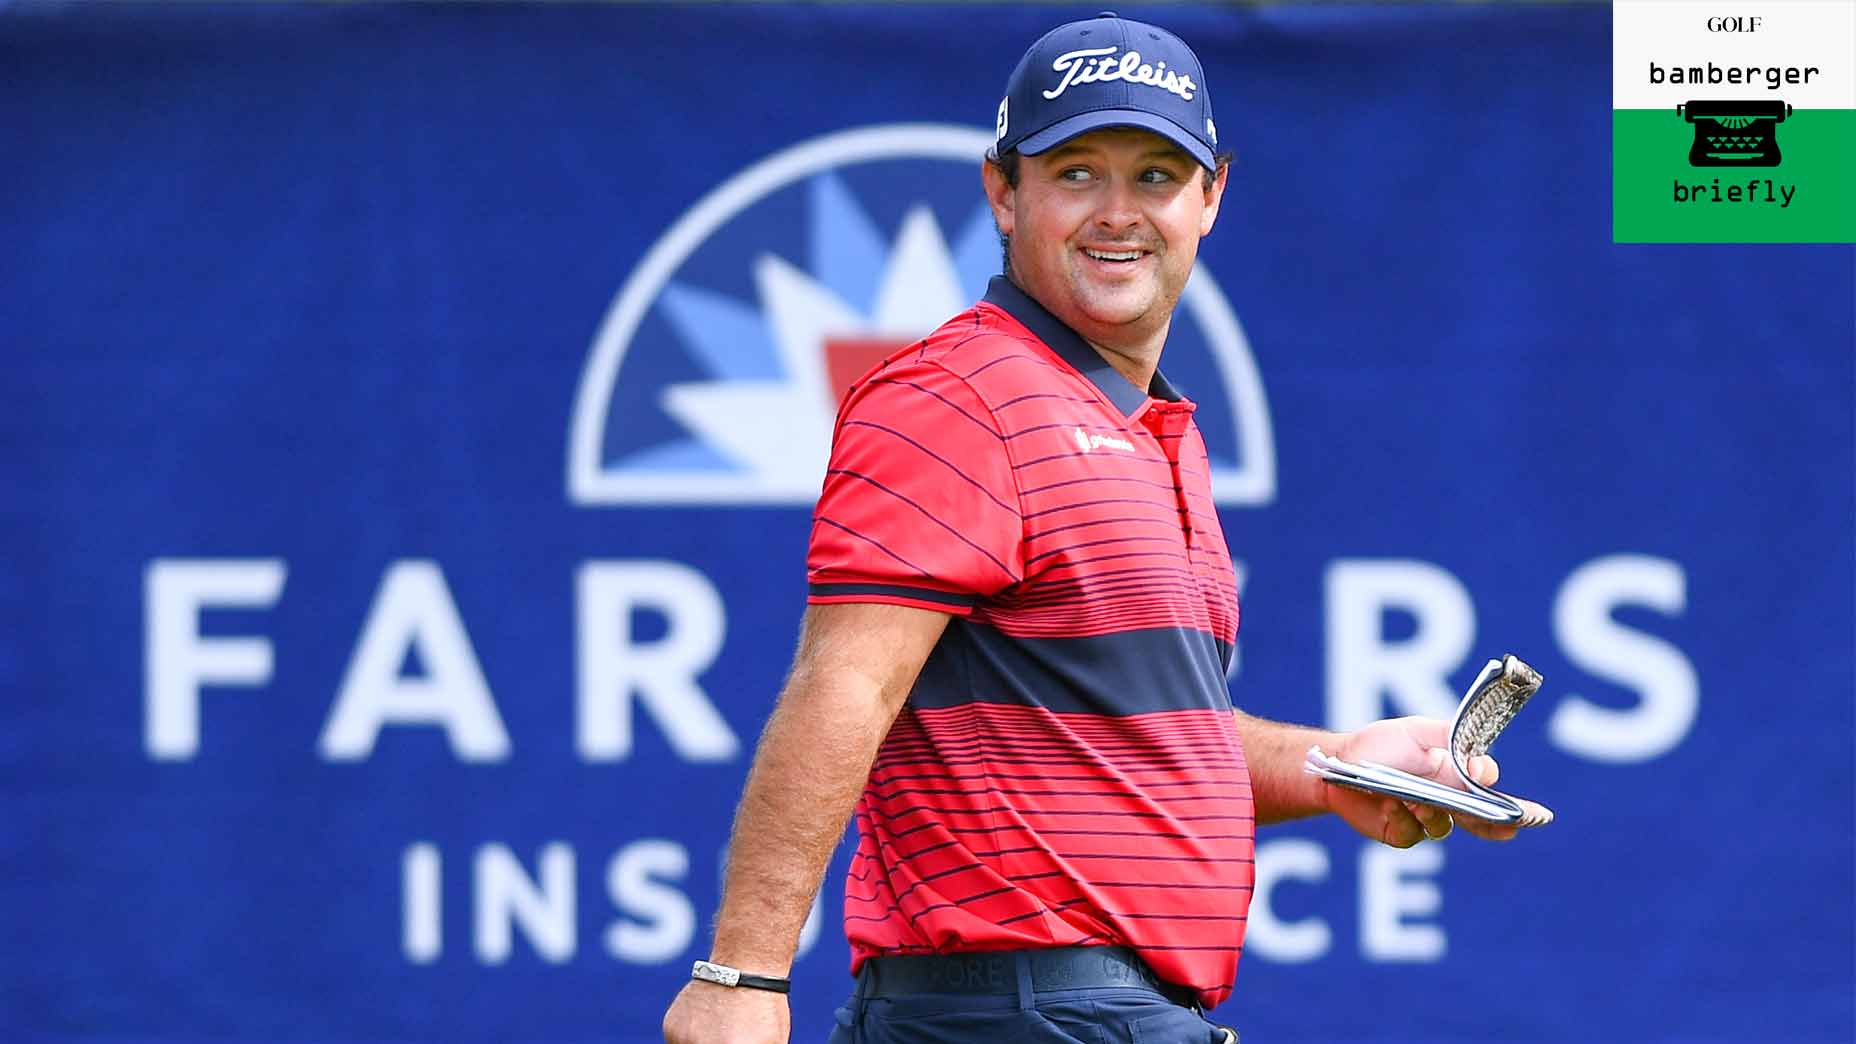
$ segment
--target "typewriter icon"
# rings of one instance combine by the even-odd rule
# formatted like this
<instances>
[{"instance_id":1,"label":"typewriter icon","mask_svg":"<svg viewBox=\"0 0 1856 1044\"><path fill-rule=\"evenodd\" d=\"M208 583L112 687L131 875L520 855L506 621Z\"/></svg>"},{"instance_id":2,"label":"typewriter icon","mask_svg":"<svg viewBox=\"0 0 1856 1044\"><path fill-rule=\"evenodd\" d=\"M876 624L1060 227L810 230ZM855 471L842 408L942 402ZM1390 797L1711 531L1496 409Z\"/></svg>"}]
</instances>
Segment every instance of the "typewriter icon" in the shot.
<instances>
[{"instance_id":1,"label":"typewriter icon","mask_svg":"<svg viewBox=\"0 0 1856 1044\"><path fill-rule=\"evenodd\" d=\"M1699 167L1772 167L1780 164L1781 156L1775 134L1777 124L1791 115L1792 105L1777 101L1691 101L1676 106L1677 112L1696 128L1688 159L1691 165Z\"/></svg>"}]
</instances>

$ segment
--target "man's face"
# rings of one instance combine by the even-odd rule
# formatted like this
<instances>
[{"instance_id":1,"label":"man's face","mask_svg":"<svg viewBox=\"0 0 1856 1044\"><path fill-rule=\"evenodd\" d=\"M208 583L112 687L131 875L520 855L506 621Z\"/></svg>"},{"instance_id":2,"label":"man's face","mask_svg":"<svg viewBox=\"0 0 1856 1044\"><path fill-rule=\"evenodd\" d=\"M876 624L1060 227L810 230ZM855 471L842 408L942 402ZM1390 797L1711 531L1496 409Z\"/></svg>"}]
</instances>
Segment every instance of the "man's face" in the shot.
<instances>
[{"instance_id":1,"label":"man's face","mask_svg":"<svg viewBox=\"0 0 1856 1044\"><path fill-rule=\"evenodd\" d=\"M1222 169L1208 191L1202 186L1202 169L1190 155L1158 135L1141 130L1116 128L1088 133L1042 154L1022 156L1017 187L1013 188L988 164L985 176L988 197L999 229L1010 238L1010 260L1015 281L1043 306L1089 341L1111 348L1138 346L1165 330L1194 263L1199 239L1212 228L1226 180Z\"/></svg>"}]
</instances>

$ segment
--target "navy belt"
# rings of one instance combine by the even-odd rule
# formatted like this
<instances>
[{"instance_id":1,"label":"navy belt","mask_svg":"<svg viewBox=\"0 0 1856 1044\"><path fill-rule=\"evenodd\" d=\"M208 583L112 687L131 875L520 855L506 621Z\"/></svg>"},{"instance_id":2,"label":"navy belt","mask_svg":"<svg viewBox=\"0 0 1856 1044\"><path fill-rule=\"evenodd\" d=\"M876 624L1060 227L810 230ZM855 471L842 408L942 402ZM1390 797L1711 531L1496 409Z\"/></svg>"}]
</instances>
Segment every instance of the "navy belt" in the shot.
<instances>
[{"instance_id":1,"label":"navy belt","mask_svg":"<svg viewBox=\"0 0 1856 1044\"><path fill-rule=\"evenodd\" d=\"M896 955L868 958L860 973L860 990L865 997L891 997L914 994L957 994L1000 995L1017 993L1019 986L1018 966L1027 965L1033 991L1040 992L1113 987L1148 988L1178 1005L1199 1010L1196 991L1160 979L1134 952L1122 946L1087 946L938 955Z\"/></svg>"}]
</instances>

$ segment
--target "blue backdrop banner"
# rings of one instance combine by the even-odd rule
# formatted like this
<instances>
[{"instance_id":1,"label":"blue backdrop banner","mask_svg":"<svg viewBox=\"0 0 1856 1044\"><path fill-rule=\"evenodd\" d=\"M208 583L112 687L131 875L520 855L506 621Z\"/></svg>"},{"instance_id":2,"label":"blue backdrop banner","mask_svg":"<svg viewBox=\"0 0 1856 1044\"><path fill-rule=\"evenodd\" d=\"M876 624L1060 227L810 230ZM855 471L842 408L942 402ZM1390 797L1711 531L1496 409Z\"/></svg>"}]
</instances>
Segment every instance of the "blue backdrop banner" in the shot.
<instances>
[{"instance_id":1,"label":"blue backdrop banner","mask_svg":"<svg viewBox=\"0 0 1856 1044\"><path fill-rule=\"evenodd\" d=\"M1032 39L1083 9L904 6L21 7L0 11L0 913L0 1040L646 1041L708 939L733 803L792 650L805 591L804 550L834 404L831 397L876 350L916 337L975 298L999 259L977 172L1008 71ZM1553 806L1559 822L1500 847L1462 836L1399 853L1316 820L1264 830L1246 952L1225 1018L1253 1041L1851 1040L1852 1014L1853 407L1856 253L1849 247L1630 247L1611 244L1609 11L1603 6L1143 8L1198 49L1234 172L1162 365L1198 404L1245 607L1233 700L1253 713L1346 728L1392 713L1446 714L1486 658L1515 651L1547 682L1498 747L1508 787ZM793 976L795 1040L821 1041L849 984L840 920L846 847L832 866Z\"/></svg>"}]
</instances>

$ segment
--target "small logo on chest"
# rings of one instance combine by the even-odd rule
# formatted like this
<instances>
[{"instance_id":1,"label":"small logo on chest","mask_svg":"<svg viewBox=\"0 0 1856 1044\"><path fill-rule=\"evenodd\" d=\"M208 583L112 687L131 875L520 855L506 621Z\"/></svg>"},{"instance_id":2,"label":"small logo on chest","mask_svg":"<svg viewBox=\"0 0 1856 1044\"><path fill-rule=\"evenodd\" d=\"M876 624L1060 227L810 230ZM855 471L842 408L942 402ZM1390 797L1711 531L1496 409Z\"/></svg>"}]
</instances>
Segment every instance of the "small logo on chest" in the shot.
<instances>
[{"instance_id":1,"label":"small logo on chest","mask_svg":"<svg viewBox=\"0 0 1856 1044\"><path fill-rule=\"evenodd\" d=\"M1096 449L1107 448L1132 453L1136 448L1132 442L1118 437L1087 433L1080 427L1075 427L1072 433L1079 450L1086 453Z\"/></svg>"}]
</instances>

